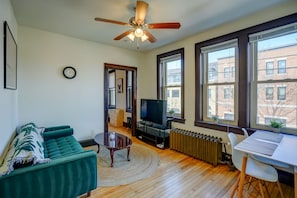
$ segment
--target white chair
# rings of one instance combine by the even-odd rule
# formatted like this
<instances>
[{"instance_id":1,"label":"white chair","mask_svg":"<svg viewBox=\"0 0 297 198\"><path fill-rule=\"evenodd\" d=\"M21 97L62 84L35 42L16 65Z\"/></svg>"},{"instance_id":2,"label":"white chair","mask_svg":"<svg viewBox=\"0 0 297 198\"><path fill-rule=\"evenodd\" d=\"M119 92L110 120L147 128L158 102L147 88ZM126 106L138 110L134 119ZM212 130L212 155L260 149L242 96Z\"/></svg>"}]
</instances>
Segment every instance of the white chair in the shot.
<instances>
[{"instance_id":1,"label":"white chair","mask_svg":"<svg viewBox=\"0 0 297 198\"><path fill-rule=\"evenodd\" d=\"M292 167L289 165L285 163L280 162L273 160L265 158L266 157L256 156L251 154L248 156L263 163L271 165L277 168L283 169L289 171L287 172L292 172ZM242 130L244 134L244 135L246 139L249 135L246 129L244 128L242 128Z\"/></svg>"},{"instance_id":2,"label":"white chair","mask_svg":"<svg viewBox=\"0 0 297 198\"><path fill-rule=\"evenodd\" d=\"M264 197L264 193L262 187L261 181L274 182L276 182L282 198L284 198L284 197L280 184L278 180L278 174L275 168L274 167L260 162L249 157L248 156L246 167L246 175L250 176L258 180L258 183L262 197ZM238 144L238 140L235 134L234 133L230 133L229 132L228 137L230 141L232 149L232 161L235 167L240 171L241 171L242 165L242 160L244 153L234 149L234 147ZM233 191L232 189L231 197L233 197L238 186L240 177L240 173L234 187Z\"/></svg>"}]
</instances>

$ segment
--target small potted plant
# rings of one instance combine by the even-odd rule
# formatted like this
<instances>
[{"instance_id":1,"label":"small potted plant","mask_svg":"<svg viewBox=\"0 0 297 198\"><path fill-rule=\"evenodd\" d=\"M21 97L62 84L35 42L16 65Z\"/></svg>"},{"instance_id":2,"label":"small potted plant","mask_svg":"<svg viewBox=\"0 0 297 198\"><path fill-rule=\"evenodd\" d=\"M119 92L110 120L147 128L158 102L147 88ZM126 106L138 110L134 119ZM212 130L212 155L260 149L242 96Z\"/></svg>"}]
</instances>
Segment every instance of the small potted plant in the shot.
<instances>
[{"instance_id":1,"label":"small potted plant","mask_svg":"<svg viewBox=\"0 0 297 198\"><path fill-rule=\"evenodd\" d=\"M174 109L169 109L171 110L167 113L169 113L170 117L174 117L173 116L175 112Z\"/></svg>"},{"instance_id":2,"label":"small potted plant","mask_svg":"<svg viewBox=\"0 0 297 198\"><path fill-rule=\"evenodd\" d=\"M274 119L273 118L270 122L270 125L273 129L274 127L276 132L280 132L280 129L283 128L284 124L280 121L278 121Z\"/></svg>"},{"instance_id":3,"label":"small potted plant","mask_svg":"<svg viewBox=\"0 0 297 198\"><path fill-rule=\"evenodd\" d=\"M212 120L216 122L217 123L219 123L219 116L217 115L212 115Z\"/></svg>"}]
</instances>

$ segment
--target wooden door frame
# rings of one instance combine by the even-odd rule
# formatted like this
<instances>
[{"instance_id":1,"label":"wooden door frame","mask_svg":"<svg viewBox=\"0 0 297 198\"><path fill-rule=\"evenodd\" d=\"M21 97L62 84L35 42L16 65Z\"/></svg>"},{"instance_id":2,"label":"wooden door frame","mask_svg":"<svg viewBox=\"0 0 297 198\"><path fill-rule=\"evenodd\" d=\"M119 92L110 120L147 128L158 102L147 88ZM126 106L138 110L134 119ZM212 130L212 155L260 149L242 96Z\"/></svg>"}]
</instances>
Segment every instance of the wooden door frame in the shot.
<instances>
[{"instance_id":1,"label":"wooden door frame","mask_svg":"<svg viewBox=\"0 0 297 198\"><path fill-rule=\"evenodd\" d=\"M128 66L112 64L113 63L104 63L104 133L107 133L108 131L108 91L109 85L108 87L109 82L108 81L109 69L122 70L128 71L132 71L132 93L133 97L132 102L132 111L131 126L132 136L136 136L136 132L137 108L137 67Z\"/></svg>"}]
</instances>

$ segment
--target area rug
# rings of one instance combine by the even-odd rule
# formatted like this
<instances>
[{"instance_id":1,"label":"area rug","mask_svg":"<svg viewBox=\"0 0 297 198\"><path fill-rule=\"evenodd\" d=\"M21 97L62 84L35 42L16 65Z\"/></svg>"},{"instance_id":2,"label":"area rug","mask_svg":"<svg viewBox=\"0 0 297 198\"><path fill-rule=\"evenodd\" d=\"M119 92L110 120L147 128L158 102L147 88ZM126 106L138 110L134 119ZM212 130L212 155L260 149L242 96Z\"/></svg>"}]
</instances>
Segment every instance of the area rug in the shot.
<instances>
[{"instance_id":1,"label":"area rug","mask_svg":"<svg viewBox=\"0 0 297 198\"><path fill-rule=\"evenodd\" d=\"M99 154L97 154L98 179L97 183L98 187L114 186L123 185L129 184L146 178L152 175L156 170L159 165L160 160L158 154L153 150L141 145L137 144L132 144L130 151L130 161L127 160L127 149L119 150L114 152L114 160L113 167L110 167L111 162L109 150L101 146Z\"/></svg>"}]
</instances>

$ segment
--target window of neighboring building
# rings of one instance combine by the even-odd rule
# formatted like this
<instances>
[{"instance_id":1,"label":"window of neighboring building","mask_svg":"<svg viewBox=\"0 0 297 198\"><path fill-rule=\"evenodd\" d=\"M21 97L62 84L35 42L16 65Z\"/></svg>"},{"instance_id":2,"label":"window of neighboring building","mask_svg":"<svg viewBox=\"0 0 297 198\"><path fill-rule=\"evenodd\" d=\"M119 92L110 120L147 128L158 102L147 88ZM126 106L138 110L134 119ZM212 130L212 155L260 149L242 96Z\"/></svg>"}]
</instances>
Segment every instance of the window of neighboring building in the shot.
<instances>
[{"instance_id":1,"label":"window of neighboring building","mask_svg":"<svg viewBox=\"0 0 297 198\"><path fill-rule=\"evenodd\" d=\"M212 118L215 117L219 117L221 123L226 123L236 125L237 111L237 83L236 70L237 66L238 52L237 39L235 39L213 45L206 46L201 48L201 53L203 69L204 74L205 73L209 75L204 75L203 82L203 93L208 93L203 96L203 103L202 107L209 107L207 108L203 108L203 120L209 122L218 122ZM208 74L213 72L214 64L216 66L217 76L215 81L213 78L209 79L208 77L213 75ZM209 94L208 92L212 92L214 94ZM229 116L231 114L234 116ZM226 118L225 115L228 115Z\"/></svg>"},{"instance_id":2,"label":"window of neighboring building","mask_svg":"<svg viewBox=\"0 0 297 198\"><path fill-rule=\"evenodd\" d=\"M133 72L131 71L126 71L126 86L127 84L126 89L126 111L128 112L132 112L132 106L133 94L132 89L133 91L132 86L133 78L132 76Z\"/></svg>"},{"instance_id":3,"label":"window of neighboring building","mask_svg":"<svg viewBox=\"0 0 297 198\"><path fill-rule=\"evenodd\" d=\"M277 97L278 99L279 100L286 100L286 87L278 87L278 93L277 91L278 95Z\"/></svg>"},{"instance_id":4,"label":"window of neighboring building","mask_svg":"<svg viewBox=\"0 0 297 198\"><path fill-rule=\"evenodd\" d=\"M224 67L224 78L229 78L230 76L230 67L226 67L225 69Z\"/></svg>"},{"instance_id":5,"label":"window of neighboring building","mask_svg":"<svg viewBox=\"0 0 297 198\"><path fill-rule=\"evenodd\" d=\"M184 109L183 111L184 103L183 93L184 81L184 48L162 54L157 56L158 76L158 98L160 99L167 100L167 113L172 110L174 110L174 115L175 121L184 122ZM171 96L170 94L171 91Z\"/></svg>"},{"instance_id":6,"label":"window of neighboring building","mask_svg":"<svg viewBox=\"0 0 297 198\"><path fill-rule=\"evenodd\" d=\"M296 113L297 115L297 67L296 63L297 57L297 24L287 25L249 35L250 52L251 56L252 80L251 93L252 91L251 108L252 106L251 115L251 127L256 128L267 129L267 123L264 116L279 119L286 117L288 118L286 125L288 131L296 130L297 126ZM277 71L268 77L263 75L262 68L265 67L265 60L277 60ZM265 86L266 88L266 97L263 98L262 91ZM273 87L276 89L277 97L273 98ZM266 75L267 73L267 68L270 62L266 62ZM257 122L254 118L259 115L259 119ZM280 56L286 59L278 60Z\"/></svg>"},{"instance_id":7,"label":"window of neighboring building","mask_svg":"<svg viewBox=\"0 0 297 198\"><path fill-rule=\"evenodd\" d=\"M115 80L115 70L111 70L110 72L109 70L109 80L108 97L108 107L111 109L116 108L116 88L115 83L116 85Z\"/></svg>"},{"instance_id":8,"label":"window of neighboring building","mask_svg":"<svg viewBox=\"0 0 297 198\"><path fill-rule=\"evenodd\" d=\"M266 100L273 100L274 88L272 87L266 87Z\"/></svg>"},{"instance_id":9,"label":"window of neighboring building","mask_svg":"<svg viewBox=\"0 0 297 198\"><path fill-rule=\"evenodd\" d=\"M274 63L271 61L267 62L266 63L266 75L273 75L274 71Z\"/></svg>"},{"instance_id":10,"label":"window of neighboring building","mask_svg":"<svg viewBox=\"0 0 297 198\"><path fill-rule=\"evenodd\" d=\"M278 60L278 74L282 74L286 73L286 60Z\"/></svg>"},{"instance_id":11,"label":"window of neighboring building","mask_svg":"<svg viewBox=\"0 0 297 198\"><path fill-rule=\"evenodd\" d=\"M179 96L179 90L172 90L172 97L178 98Z\"/></svg>"}]
</instances>

